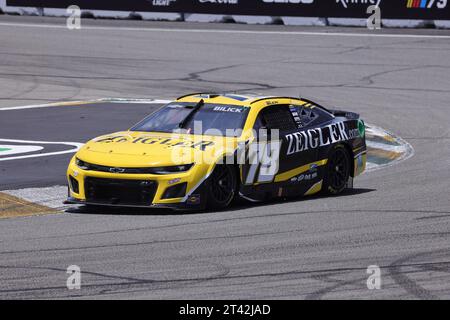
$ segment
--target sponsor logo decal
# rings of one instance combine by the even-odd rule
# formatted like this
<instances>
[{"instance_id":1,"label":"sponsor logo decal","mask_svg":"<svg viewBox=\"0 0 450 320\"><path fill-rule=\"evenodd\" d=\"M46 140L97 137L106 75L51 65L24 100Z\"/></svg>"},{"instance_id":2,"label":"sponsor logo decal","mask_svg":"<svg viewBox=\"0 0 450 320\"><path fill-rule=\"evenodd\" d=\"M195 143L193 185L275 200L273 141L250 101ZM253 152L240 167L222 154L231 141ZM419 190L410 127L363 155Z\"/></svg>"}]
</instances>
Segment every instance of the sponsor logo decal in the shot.
<instances>
[{"instance_id":1,"label":"sponsor logo decal","mask_svg":"<svg viewBox=\"0 0 450 320\"><path fill-rule=\"evenodd\" d=\"M357 164L358 168L362 168L364 164L363 161L363 156L361 155L360 154L357 158Z\"/></svg>"},{"instance_id":2,"label":"sponsor logo decal","mask_svg":"<svg viewBox=\"0 0 450 320\"><path fill-rule=\"evenodd\" d=\"M242 113L243 111L243 109L241 108L230 107L222 106L216 106L218 107L214 107L213 111L228 112L238 113Z\"/></svg>"},{"instance_id":3,"label":"sponsor logo decal","mask_svg":"<svg viewBox=\"0 0 450 320\"><path fill-rule=\"evenodd\" d=\"M292 178L291 177L291 182L296 183L304 181L309 181L317 178L318 176L318 171L317 173L318 167L318 165L316 164L311 164L308 173L305 173Z\"/></svg>"},{"instance_id":4,"label":"sponsor logo decal","mask_svg":"<svg viewBox=\"0 0 450 320\"><path fill-rule=\"evenodd\" d=\"M298 176L291 179L291 182L296 182L309 181L314 179L318 177L318 173L316 172L312 173L302 174Z\"/></svg>"},{"instance_id":5,"label":"sponsor logo decal","mask_svg":"<svg viewBox=\"0 0 450 320\"><path fill-rule=\"evenodd\" d=\"M206 3L223 4L238 4L238 0L199 0L200 3Z\"/></svg>"},{"instance_id":6,"label":"sponsor logo decal","mask_svg":"<svg viewBox=\"0 0 450 320\"><path fill-rule=\"evenodd\" d=\"M406 7L411 9L431 9L435 8L442 9L446 8L447 6L448 1L446 0L408 0L407 3Z\"/></svg>"},{"instance_id":7,"label":"sponsor logo decal","mask_svg":"<svg viewBox=\"0 0 450 320\"><path fill-rule=\"evenodd\" d=\"M214 145L214 142L210 141L181 141L178 139L167 138L153 137L145 137L131 138L127 136L121 135L115 136L110 136L94 140L94 142L99 143L128 143L149 145L153 145L157 144L162 145L166 145L170 147L188 147L196 149L205 150L206 147Z\"/></svg>"},{"instance_id":8,"label":"sponsor logo decal","mask_svg":"<svg viewBox=\"0 0 450 320\"><path fill-rule=\"evenodd\" d=\"M176 0L152 0L152 5L155 6L170 6L172 2L176 2Z\"/></svg>"},{"instance_id":9,"label":"sponsor logo decal","mask_svg":"<svg viewBox=\"0 0 450 320\"><path fill-rule=\"evenodd\" d=\"M302 131L286 135L289 145L288 144L287 156L311 149L314 149L336 143L361 137L358 129L347 129L346 123L342 122L337 122L339 123L332 124L322 128L312 129L306 131Z\"/></svg>"},{"instance_id":10,"label":"sponsor logo decal","mask_svg":"<svg viewBox=\"0 0 450 320\"><path fill-rule=\"evenodd\" d=\"M364 137L365 135L365 124L362 120L358 120L358 129L360 137Z\"/></svg>"},{"instance_id":11,"label":"sponsor logo decal","mask_svg":"<svg viewBox=\"0 0 450 320\"><path fill-rule=\"evenodd\" d=\"M336 3L341 3L344 8L348 8L350 6L358 5L362 5L369 6L374 5L378 7L380 5L381 1L382 0L336 0Z\"/></svg>"},{"instance_id":12,"label":"sponsor logo decal","mask_svg":"<svg viewBox=\"0 0 450 320\"><path fill-rule=\"evenodd\" d=\"M168 185L172 185L177 183L181 181L181 178L176 178L168 181Z\"/></svg>"},{"instance_id":13,"label":"sponsor logo decal","mask_svg":"<svg viewBox=\"0 0 450 320\"><path fill-rule=\"evenodd\" d=\"M190 205L196 205L200 204L201 200L201 196L198 194L193 194L188 197L187 202Z\"/></svg>"},{"instance_id":14,"label":"sponsor logo decal","mask_svg":"<svg viewBox=\"0 0 450 320\"><path fill-rule=\"evenodd\" d=\"M314 0L263 0L264 3L274 3L291 4L313 4L314 2Z\"/></svg>"}]
</instances>

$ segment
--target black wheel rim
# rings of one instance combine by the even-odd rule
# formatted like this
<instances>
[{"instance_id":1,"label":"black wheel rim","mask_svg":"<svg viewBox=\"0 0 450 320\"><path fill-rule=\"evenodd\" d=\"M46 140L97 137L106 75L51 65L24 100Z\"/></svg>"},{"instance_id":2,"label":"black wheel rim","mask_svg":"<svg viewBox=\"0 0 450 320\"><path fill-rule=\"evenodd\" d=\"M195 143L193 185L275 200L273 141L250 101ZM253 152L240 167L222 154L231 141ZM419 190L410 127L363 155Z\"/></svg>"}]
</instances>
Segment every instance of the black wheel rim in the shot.
<instances>
[{"instance_id":1,"label":"black wheel rim","mask_svg":"<svg viewBox=\"0 0 450 320\"><path fill-rule=\"evenodd\" d=\"M211 188L212 194L217 202L223 203L227 203L233 198L234 194L234 178L231 170L225 166L217 166L212 175L211 180Z\"/></svg>"},{"instance_id":2,"label":"black wheel rim","mask_svg":"<svg viewBox=\"0 0 450 320\"><path fill-rule=\"evenodd\" d=\"M329 168L329 186L338 191L342 190L345 186L348 180L349 174L349 168L347 156L344 150L337 149L333 154L330 159Z\"/></svg>"}]
</instances>

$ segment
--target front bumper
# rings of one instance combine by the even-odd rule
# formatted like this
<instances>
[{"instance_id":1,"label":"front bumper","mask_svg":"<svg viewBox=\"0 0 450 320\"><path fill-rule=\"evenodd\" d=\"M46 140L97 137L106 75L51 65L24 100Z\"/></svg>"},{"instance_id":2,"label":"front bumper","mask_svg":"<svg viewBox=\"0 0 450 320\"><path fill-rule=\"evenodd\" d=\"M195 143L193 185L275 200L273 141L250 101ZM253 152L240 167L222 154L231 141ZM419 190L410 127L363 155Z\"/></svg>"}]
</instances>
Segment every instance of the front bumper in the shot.
<instances>
[{"instance_id":1,"label":"front bumper","mask_svg":"<svg viewBox=\"0 0 450 320\"><path fill-rule=\"evenodd\" d=\"M73 158L67 170L67 179L69 187L69 193L66 203L77 204L86 204L110 206L150 208L168 208L185 210L188 209L198 209L204 207L203 182L206 175L205 169L201 166L193 166L190 170L186 172L163 175L141 174L127 174L91 171L83 170L76 165ZM179 192L169 193L168 190L179 187Z\"/></svg>"},{"instance_id":2,"label":"front bumper","mask_svg":"<svg viewBox=\"0 0 450 320\"><path fill-rule=\"evenodd\" d=\"M194 211L201 210L205 209L205 205L202 203L196 205L183 202L184 203L162 204L152 204L148 206L142 205L135 205L129 204L125 205L119 204L111 204L100 202L93 202L77 199L69 196L64 202L64 204L84 205L88 205L110 207L132 208L147 209L165 209L185 211Z\"/></svg>"}]
</instances>

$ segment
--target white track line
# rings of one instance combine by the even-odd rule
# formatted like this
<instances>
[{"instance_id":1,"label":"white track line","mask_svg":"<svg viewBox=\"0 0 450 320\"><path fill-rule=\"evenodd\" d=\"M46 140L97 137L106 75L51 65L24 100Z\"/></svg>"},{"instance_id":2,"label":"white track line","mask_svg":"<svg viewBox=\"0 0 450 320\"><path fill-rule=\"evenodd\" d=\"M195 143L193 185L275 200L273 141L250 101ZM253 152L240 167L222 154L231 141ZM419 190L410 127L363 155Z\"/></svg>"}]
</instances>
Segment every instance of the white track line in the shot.
<instances>
[{"instance_id":1,"label":"white track line","mask_svg":"<svg viewBox=\"0 0 450 320\"><path fill-rule=\"evenodd\" d=\"M19 154L34 152L42 150L43 148L42 146L26 145L0 145L0 149L4 148L8 149L5 151L0 151L0 156L4 156L8 155Z\"/></svg>"},{"instance_id":2,"label":"white track line","mask_svg":"<svg viewBox=\"0 0 450 320\"><path fill-rule=\"evenodd\" d=\"M94 101L98 102L102 102L121 103L127 103L134 104L132 103L141 104L164 104L169 103L174 101L175 100L159 99L151 99L145 98L141 99L133 98L102 98Z\"/></svg>"},{"instance_id":3,"label":"white track line","mask_svg":"<svg viewBox=\"0 0 450 320\"><path fill-rule=\"evenodd\" d=\"M63 106L67 104L68 103L61 103L60 102L56 103L41 104L33 105L22 106L12 107L4 107L0 108L0 111L19 110L26 109L43 108L52 107ZM83 101L74 101L70 103L72 103L78 105L85 104L85 102Z\"/></svg>"},{"instance_id":4,"label":"white track line","mask_svg":"<svg viewBox=\"0 0 450 320\"><path fill-rule=\"evenodd\" d=\"M153 99L136 99L114 98L115 99L107 98L101 98L103 99L98 99L87 101L80 101L60 102L44 104L31 105L11 107L4 107L0 108L0 111L6 111L19 110L41 108L55 107L70 106L82 106L82 105L105 102L116 103L121 103L126 102L131 104L135 103L136 104L140 103L145 104L165 104L171 102L171 100Z\"/></svg>"},{"instance_id":5,"label":"white track line","mask_svg":"<svg viewBox=\"0 0 450 320\"><path fill-rule=\"evenodd\" d=\"M188 29L166 28L148 28L126 27L117 27L83 26L83 24L81 30L88 30L136 31L151 32L160 32L183 33L207 33L230 34L253 34L276 35L285 35L290 36L294 35L315 36L329 36L352 37L367 37L390 38L406 38L439 39L450 39L450 35L430 35L408 34L391 34L369 33L356 33L320 32L292 31L279 31L257 30L243 30L221 29ZM0 26L9 27L47 28L56 29L67 29L66 25L40 24L16 23L8 23L0 23Z\"/></svg>"},{"instance_id":6,"label":"white track line","mask_svg":"<svg viewBox=\"0 0 450 320\"><path fill-rule=\"evenodd\" d=\"M5 158L0 158L0 162L3 161L18 160L20 159L33 158L64 154L73 153L77 152L83 145L82 143L70 142L59 142L37 141L19 140L11 139L0 139L0 142L24 143L39 144L65 145L72 146L73 148L68 150L53 152L37 154L28 155L11 157Z\"/></svg>"}]
</instances>

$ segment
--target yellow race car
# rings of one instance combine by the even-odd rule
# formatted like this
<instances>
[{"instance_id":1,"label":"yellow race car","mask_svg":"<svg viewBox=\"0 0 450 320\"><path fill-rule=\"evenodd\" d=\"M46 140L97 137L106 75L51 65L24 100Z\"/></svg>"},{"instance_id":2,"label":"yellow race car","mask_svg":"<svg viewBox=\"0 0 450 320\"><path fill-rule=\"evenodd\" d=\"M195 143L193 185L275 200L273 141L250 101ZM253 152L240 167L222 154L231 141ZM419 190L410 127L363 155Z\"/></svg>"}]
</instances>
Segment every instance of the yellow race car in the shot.
<instances>
[{"instance_id":1,"label":"yellow race car","mask_svg":"<svg viewBox=\"0 0 450 320\"><path fill-rule=\"evenodd\" d=\"M110 134L93 139L83 146L71 160L67 172L69 195L66 203L92 205L151 207L198 210L206 208L215 210L227 207L238 197L256 202L276 197L287 197L316 194L322 190L334 195L353 185L353 179L365 170L366 158L365 125L357 113L329 110L306 99L286 97L269 97L235 94L207 94L201 93L184 96L163 107L126 131Z\"/></svg>"}]
</instances>

